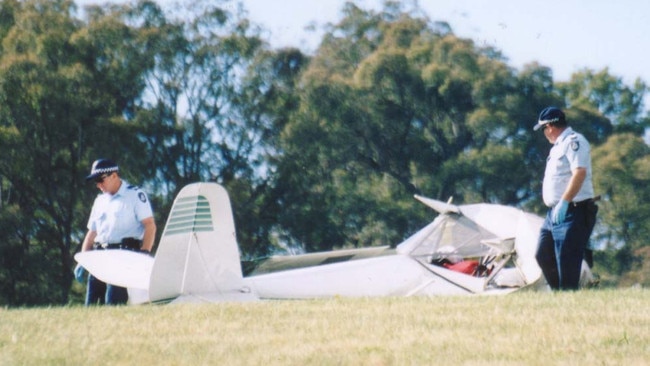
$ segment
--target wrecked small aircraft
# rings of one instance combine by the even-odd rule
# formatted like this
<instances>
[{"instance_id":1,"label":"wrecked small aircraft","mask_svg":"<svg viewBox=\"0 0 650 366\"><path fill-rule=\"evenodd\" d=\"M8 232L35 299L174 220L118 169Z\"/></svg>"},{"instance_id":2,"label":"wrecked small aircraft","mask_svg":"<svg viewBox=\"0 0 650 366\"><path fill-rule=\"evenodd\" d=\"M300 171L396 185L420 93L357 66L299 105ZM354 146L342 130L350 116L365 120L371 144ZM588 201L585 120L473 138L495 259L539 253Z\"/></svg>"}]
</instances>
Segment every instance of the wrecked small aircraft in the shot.
<instances>
[{"instance_id":1,"label":"wrecked small aircraft","mask_svg":"<svg viewBox=\"0 0 650 366\"><path fill-rule=\"evenodd\" d=\"M243 273L229 196L223 187L215 183L194 183L183 188L175 200L157 250L155 257L128 250L100 250L77 253L74 258L92 274L104 282L129 288L129 304L181 302L247 301L261 299L308 299L339 296L345 297L465 295L504 294L523 289L549 290L535 258L538 233L543 221L541 217L507 206L491 204L456 205L419 196L414 197L440 214L432 222L393 248L389 246L344 250L289 256L275 256L256 262L254 267ZM583 261L582 277L585 282L592 278L589 268Z\"/></svg>"}]
</instances>

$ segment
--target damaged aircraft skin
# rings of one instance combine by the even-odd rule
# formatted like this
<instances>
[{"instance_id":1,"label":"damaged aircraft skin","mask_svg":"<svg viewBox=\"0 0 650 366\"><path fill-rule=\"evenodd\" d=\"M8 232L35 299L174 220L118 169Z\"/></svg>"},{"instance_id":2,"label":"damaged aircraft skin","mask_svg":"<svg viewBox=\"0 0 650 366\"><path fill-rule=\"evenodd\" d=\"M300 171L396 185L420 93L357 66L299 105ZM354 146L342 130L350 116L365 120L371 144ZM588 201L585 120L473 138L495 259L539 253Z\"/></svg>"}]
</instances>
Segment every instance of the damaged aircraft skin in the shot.
<instances>
[{"instance_id":1,"label":"damaged aircraft skin","mask_svg":"<svg viewBox=\"0 0 650 366\"><path fill-rule=\"evenodd\" d=\"M104 282L129 288L129 304L179 302L248 301L262 299L306 299L336 297L471 295L505 294L520 290L549 290L535 258L538 234L543 221L541 217L512 207L492 204L455 205L419 196L414 197L439 213L437 217L429 224L393 248L389 246L344 250L289 256L274 256L258 262L243 275L230 200L226 189L215 183L193 183L183 188L175 200L155 256L119 249L77 253L74 258L92 274ZM589 268L583 261L582 280L586 283L592 278Z\"/></svg>"}]
</instances>

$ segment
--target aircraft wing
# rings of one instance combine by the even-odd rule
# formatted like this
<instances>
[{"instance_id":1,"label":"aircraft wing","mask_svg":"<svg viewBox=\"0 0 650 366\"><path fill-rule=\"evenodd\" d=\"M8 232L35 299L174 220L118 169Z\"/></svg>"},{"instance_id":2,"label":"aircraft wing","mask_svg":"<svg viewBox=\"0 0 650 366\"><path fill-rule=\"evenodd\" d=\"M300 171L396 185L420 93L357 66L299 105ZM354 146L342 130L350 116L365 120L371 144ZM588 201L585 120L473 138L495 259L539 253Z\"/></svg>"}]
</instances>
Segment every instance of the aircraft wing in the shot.
<instances>
[{"instance_id":1,"label":"aircraft wing","mask_svg":"<svg viewBox=\"0 0 650 366\"><path fill-rule=\"evenodd\" d=\"M262 299L305 299L341 296L350 297L381 296L447 295L457 295L466 294L471 291L432 272L410 257L402 255L389 255L312 267L303 268L245 277L246 284Z\"/></svg>"},{"instance_id":2,"label":"aircraft wing","mask_svg":"<svg viewBox=\"0 0 650 366\"><path fill-rule=\"evenodd\" d=\"M250 262L244 262L245 266L250 268L244 274L248 276L263 274L284 271L303 268L321 266L331 264L358 260L395 254L395 250L386 245L379 247L375 247L348 249L293 255L281 255L273 256Z\"/></svg>"}]
</instances>

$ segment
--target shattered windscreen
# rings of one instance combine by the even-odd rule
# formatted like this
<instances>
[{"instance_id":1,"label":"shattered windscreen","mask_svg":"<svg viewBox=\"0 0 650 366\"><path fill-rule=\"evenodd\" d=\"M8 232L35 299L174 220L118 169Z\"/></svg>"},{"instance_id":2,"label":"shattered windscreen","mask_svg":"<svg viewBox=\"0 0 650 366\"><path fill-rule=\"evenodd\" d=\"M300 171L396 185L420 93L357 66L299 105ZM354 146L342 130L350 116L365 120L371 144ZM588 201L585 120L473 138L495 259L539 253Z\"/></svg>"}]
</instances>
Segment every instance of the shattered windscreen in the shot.
<instances>
[{"instance_id":1,"label":"shattered windscreen","mask_svg":"<svg viewBox=\"0 0 650 366\"><path fill-rule=\"evenodd\" d=\"M447 214L440 216L422 232L416 234L404 243L404 248L410 255L419 259L426 259L428 263L433 260L473 258L503 253L493 246L486 245L482 242L496 240L496 235L481 227L464 216L456 214Z\"/></svg>"}]
</instances>

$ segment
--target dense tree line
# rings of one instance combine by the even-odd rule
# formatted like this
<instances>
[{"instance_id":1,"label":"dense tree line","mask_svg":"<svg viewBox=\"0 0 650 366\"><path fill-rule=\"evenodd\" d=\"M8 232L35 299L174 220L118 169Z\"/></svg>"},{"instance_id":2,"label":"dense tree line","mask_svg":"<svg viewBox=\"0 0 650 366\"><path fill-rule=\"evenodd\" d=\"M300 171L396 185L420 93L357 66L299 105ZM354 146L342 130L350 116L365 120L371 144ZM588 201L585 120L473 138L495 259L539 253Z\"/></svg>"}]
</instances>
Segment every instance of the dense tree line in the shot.
<instances>
[{"instance_id":1,"label":"dense tree line","mask_svg":"<svg viewBox=\"0 0 650 366\"><path fill-rule=\"evenodd\" d=\"M458 203L486 201L518 206L541 213L540 184L549 143L531 131L539 110L548 105L565 107L569 121L592 142L595 185L602 197L600 221L594 237L603 250L598 255L599 268L614 284L650 283L646 239L650 226L650 150L643 138L650 120L642 102L648 88L640 79L630 86L607 70L579 70L566 82L554 82L551 68L532 63L517 71L499 51L456 36L448 24L423 17L418 9L405 10L396 2L386 2L380 11L365 10L350 2L345 5L339 23L329 24L317 50L309 56L298 49L272 49L260 38L261 28L247 20L245 10L229 3L193 2L164 9L152 1L78 8L71 0L6 0L0 1L0 216L0 304L11 305L63 304L71 300L73 255L79 248L96 188L83 182L91 162L101 156L118 160L127 179L149 190L159 227L163 226L174 195L189 181L216 181L230 191L242 254L247 260L281 251L313 251L398 243L433 217L412 199L414 193Z\"/></svg>"}]
</instances>

